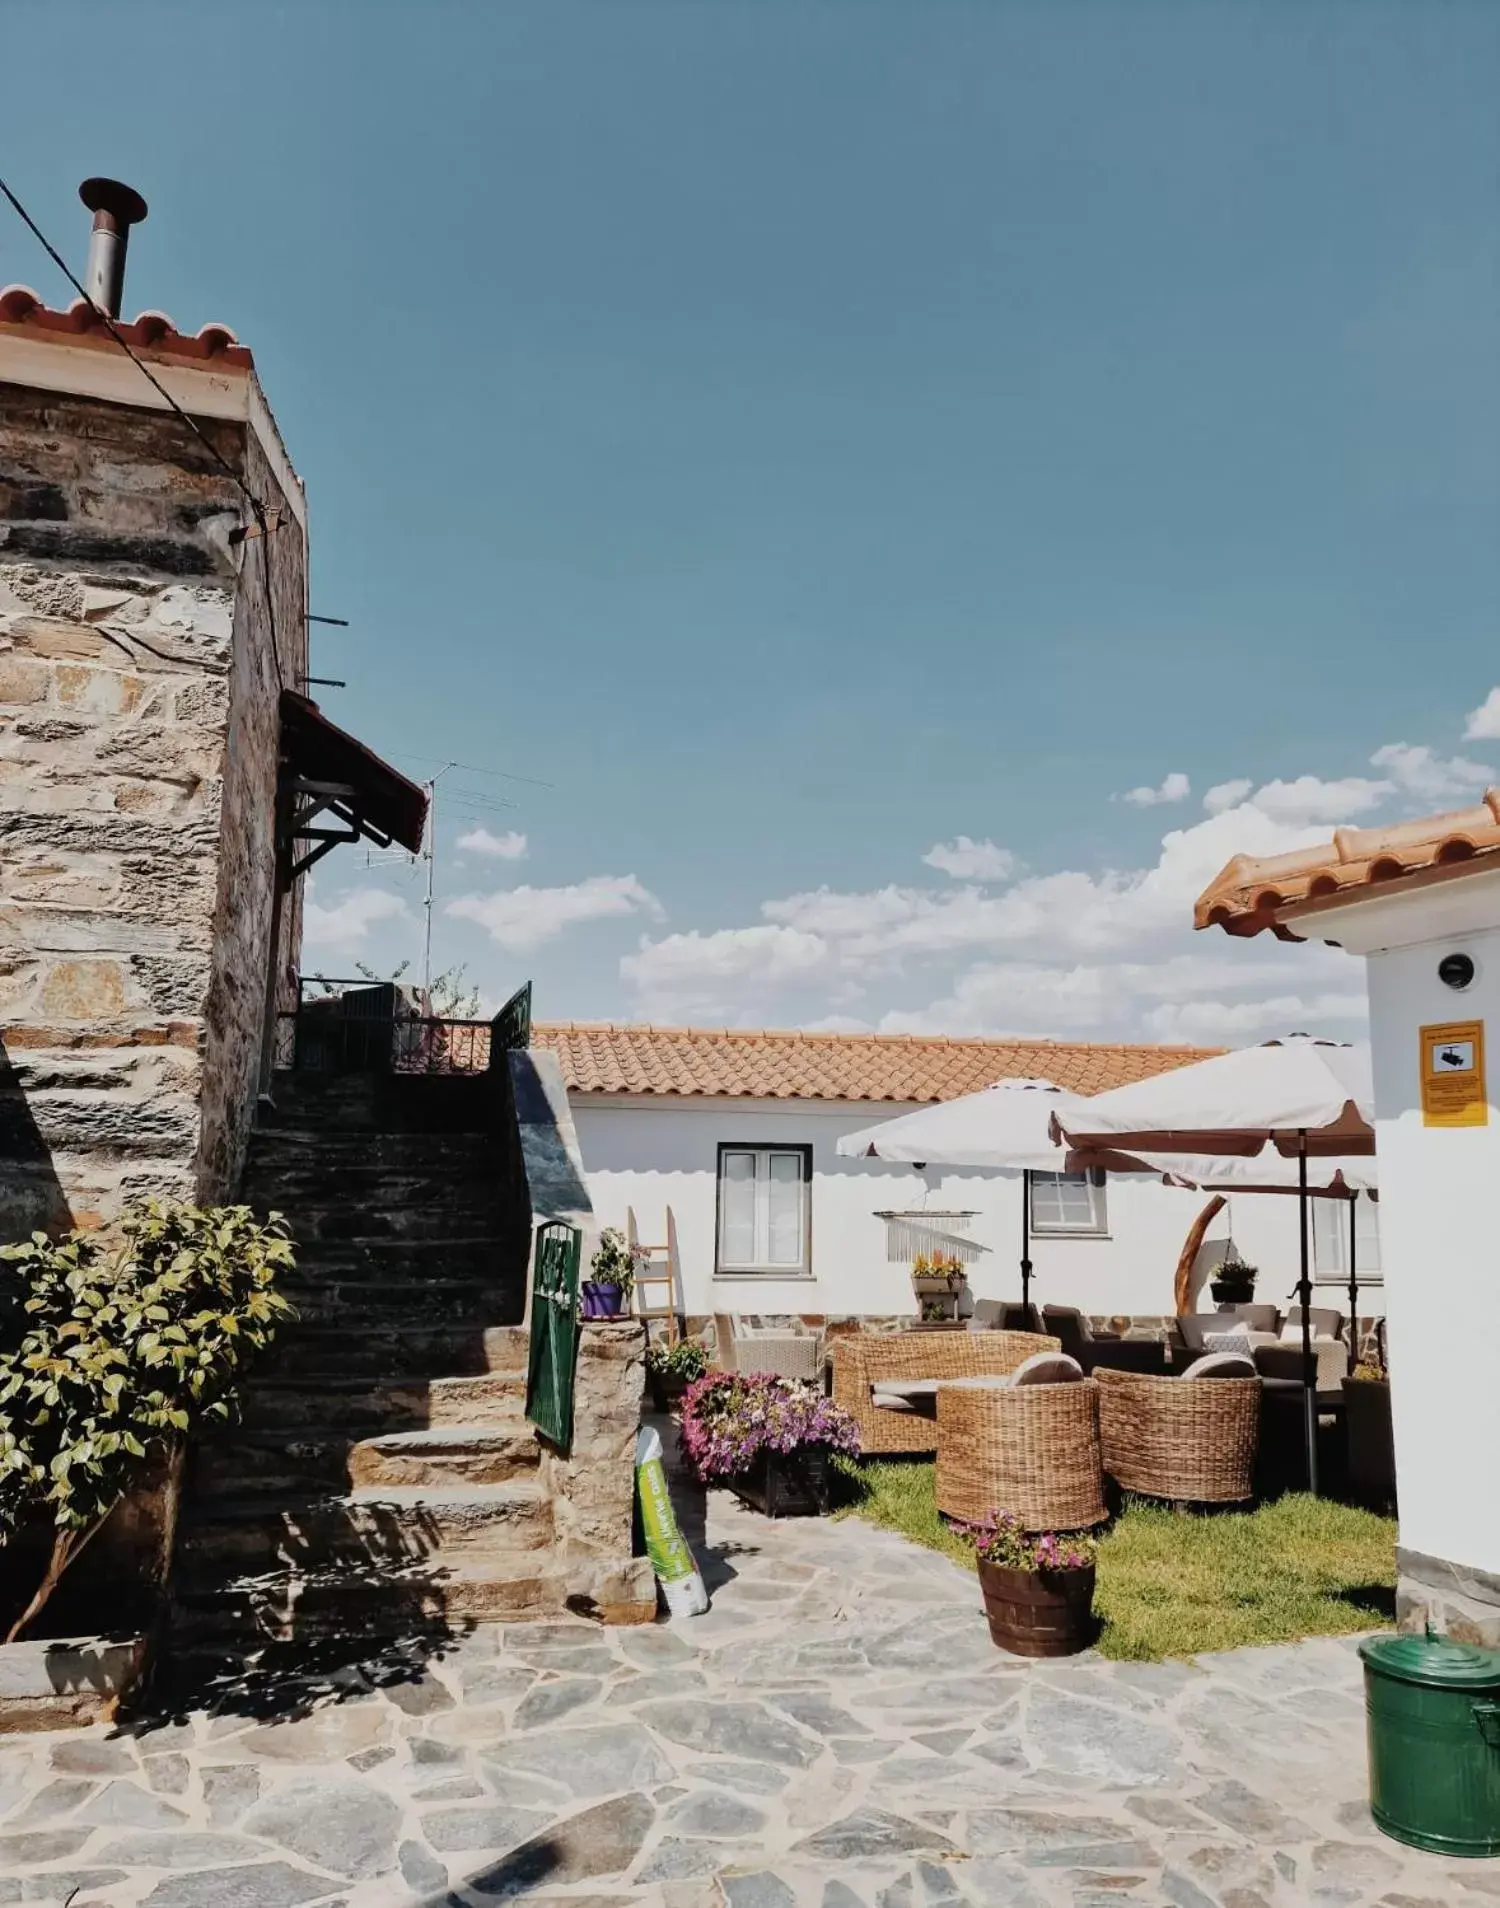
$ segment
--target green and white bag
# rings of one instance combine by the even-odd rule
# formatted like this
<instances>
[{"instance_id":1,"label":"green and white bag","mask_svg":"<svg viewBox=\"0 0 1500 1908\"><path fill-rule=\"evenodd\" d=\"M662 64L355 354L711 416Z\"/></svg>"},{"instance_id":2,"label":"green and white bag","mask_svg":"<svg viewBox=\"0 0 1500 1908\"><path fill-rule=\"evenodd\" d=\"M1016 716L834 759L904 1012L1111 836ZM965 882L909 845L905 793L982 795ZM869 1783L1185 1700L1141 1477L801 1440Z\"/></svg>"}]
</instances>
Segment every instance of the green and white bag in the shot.
<instances>
[{"instance_id":1,"label":"green and white bag","mask_svg":"<svg viewBox=\"0 0 1500 1908\"><path fill-rule=\"evenodd\" d=\"M658 1431L646 1425L639 1431L635 1457L637 1490L647 1551L671 1618L701 1614L709 1608L708 1595L690 1549L679 1529L669 1494L663 1460L663 1448Z\"/></svg>"}]
</instances>

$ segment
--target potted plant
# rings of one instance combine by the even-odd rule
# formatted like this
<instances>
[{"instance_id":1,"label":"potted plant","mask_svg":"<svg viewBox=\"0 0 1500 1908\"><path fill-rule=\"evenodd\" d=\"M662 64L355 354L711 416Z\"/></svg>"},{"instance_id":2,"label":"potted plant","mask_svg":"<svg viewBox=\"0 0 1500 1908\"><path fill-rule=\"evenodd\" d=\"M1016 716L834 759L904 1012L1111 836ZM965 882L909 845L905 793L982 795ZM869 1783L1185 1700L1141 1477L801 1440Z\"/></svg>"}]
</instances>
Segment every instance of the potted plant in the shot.
<instances>
[{"instance_id":1,"label":"potted plant","mask_svg":"<svg viewBox=\"0 0 1500 1908\"><path fill-rule=\"evenodd\" d=\"M608 1226L601 1231L599 1246L589 1262L593 1277L580 1283L581 1316L586 1319L616 1318L625 1311L634 1288L636 1263L639 1253L628 1245L623 1231Z\"/></svg>"},{"instance_id":2,"label":"potted plant","mask_svg":"<svg viewBox=\"0 0 1500 1908\"><path fill-rule=\"evenodd\" d=\"M852 1416L809 1384L764 1373L743 1375L710 1371L690 1385L683 1400L682 1439L688 1458L704 1483L724 1482L745 1501L770 1516L826 1513L829 1505L828 1459L833 1452L858 1455L858 1432Z\"/></svg>"},{"instance_id":3,"label":"potted plant","mask_svg":"<svg viewBox=\"0 0 1500 1908\"><path fill-rule=\"evenodd\" d=\"M1396 1483L1389 1378L1383 1363L1377 1358L1363 1359L1343 1382L1350 1492L1359 1502L1374 1507L1389 1507L1396 1502Z\"/></svg>"},{"instance_id":4,"label":"potted plant","mask_svg":"<svg viewBox=\"0 0 1500 1908\"><path fill-rule=\"evenodd\" d=\"M692 1338L683 1338L670 1345L657 1338L651 1342L646 1351L646 1374L654 1408L663 1413L682 1398L689 1385L701 1377L708 1368L708 1356L702 1344Z\"/></svg>"},{"instance_id":5,"label":"potted plant","mask_svg":"<svg viewBox=\"0 0 1500 1908\"><path fill-rule=\"evenodd\" d=\"M961 1291L966 1276L962 1263L955 1257L939 1250L932 1253L919 1253L912 1262L912 1280L914 1291L919 1299L950 1297Z\"/></svg>"},{"instance_id":6,"label":"potted plant","mask_svg":"<svg viewBox=\"0 0 1500 1908\"><path fill-rule=\"evenodd\" d=\"M1092 1611L1098 1542L1087 1533L1025 1532L1013 1512L999 1511L981 1524L961 1530L973 1545L991 1639L1009 1653L1033 1657L1065 1656L1079 1652L1092 1644L1097 1628Z\"/></svg>"},{"instance_id":7,"label":"potted plant","mask_svg":"<svg viewBox=\"0 0 1500 1908\"><path fill-rule=\"evenodd\" d=\"M1247 1304L1253 1301L1258 1268L1244 1261L1231 1247L1230 1254L1222 1262L1210 1282L1210 1289L1215 1302L1221 1305L1234 1305Z\"/></svg>"}]
</instances>

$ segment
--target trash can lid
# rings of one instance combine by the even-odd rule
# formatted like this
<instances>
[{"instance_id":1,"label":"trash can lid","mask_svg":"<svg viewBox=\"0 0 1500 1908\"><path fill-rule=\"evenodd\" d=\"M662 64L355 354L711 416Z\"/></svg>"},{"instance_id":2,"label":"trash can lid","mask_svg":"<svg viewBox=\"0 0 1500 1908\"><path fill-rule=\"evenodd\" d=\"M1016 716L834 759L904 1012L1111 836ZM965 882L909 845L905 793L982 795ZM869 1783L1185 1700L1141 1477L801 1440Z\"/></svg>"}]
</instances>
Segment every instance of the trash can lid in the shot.
<instances>
[{"instance_id":1,"label":"trash can lid","mask_svg":"<svg viewBox=\"0 0 1500 1908\"><path fill-rule=\"evenodd\" d=\"M1488 1688L1500 1686L1500 1652L1455 1641L1446 1637L1413 1634L1370 1638L1359 1645L1359 1656L1369 1668L1394 1679L1424 1686L1454 1688Z\"/></svg>"}]
</instances>

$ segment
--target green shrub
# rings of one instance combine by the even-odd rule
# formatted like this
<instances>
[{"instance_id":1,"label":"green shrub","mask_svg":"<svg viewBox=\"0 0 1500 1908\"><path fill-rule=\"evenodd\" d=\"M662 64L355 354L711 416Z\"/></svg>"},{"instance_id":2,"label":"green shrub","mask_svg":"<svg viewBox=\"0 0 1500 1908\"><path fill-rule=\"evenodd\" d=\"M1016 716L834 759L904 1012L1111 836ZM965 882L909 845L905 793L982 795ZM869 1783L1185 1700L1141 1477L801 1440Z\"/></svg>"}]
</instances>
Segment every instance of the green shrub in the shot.
<instances>
[{"instance_id":1,"label":"green shrub","mask_svg":"<svg viewBox=\"0 0 1500 1908\"><path fill-rule=\"evenodd\" d=\"M278 1214L261 1226L245 1206L208 1209L152 1200L127 1211L115 1240L76 1232L59 1244L38 1233L22 1244L0 1248L0 1544L40 1517L55 1526L52 1552L43 1580L6 1640L13 1640L43 1607L62 1575L149 1466L200 1425L232 1420L237 1408L236 1381L292 1307L274 1287L275 1275L293 1264L293 1248Z\"/></svg>"}]
</instances>

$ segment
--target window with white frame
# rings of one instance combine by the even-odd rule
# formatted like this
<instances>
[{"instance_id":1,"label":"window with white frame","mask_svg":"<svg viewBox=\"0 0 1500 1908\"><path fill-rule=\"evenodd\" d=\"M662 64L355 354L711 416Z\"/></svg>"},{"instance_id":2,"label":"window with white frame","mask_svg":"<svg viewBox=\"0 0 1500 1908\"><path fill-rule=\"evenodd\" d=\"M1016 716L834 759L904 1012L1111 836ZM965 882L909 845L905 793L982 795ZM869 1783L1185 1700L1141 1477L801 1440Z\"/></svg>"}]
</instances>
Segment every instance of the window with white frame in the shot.
<instances>
[{"instance_id":1,"label":"window with white frame","mask_svg":"<svg viewBox=\"0 0 1500 1908\"><path fill-rule=\"evenodd\" d=\"M1346 1284L1349 1274L1350 1202L1345 1198L1316 1198L1311 1200L1314 1274L1318 1283ZM1377 1203L1363 1195L1353 1202L1355 1259L1355 1271L1361 1283L1380 1283L1382 1277Z\"/></svg>"},{"instance_id":2,"label":"window with white frame","mask_svg":"<svg viewBox=\"0 0 1500 1908\"><path fill-rule=\"evenodd\" d=\"M1035 1171L1030 1174L1030 1225L1033 1233L1081 1236L1106 1236L1108 1228L1105 1173L1101 1172L1075 1173L1052 1173Z\"/></svg>"},{"instance_id":3,"label":"window with white frame","mask_svg":"<svg viewBox=\"0 0 1500 1908\"><path fill-rule=\"evenodd\" d=\"M810 1271L810 1192L811 1146L742 1146L724 1143L718 1149L718 1213L716 1271L721 1274L807 1275Z\"/></svg>"}]
</instances>

